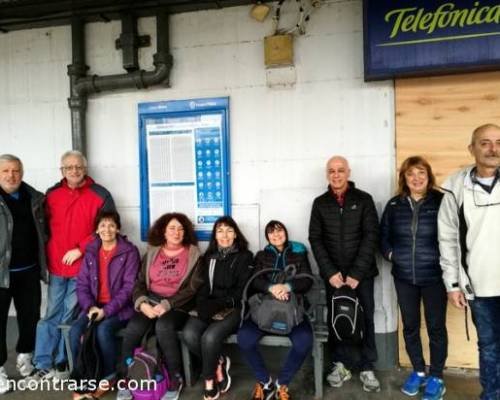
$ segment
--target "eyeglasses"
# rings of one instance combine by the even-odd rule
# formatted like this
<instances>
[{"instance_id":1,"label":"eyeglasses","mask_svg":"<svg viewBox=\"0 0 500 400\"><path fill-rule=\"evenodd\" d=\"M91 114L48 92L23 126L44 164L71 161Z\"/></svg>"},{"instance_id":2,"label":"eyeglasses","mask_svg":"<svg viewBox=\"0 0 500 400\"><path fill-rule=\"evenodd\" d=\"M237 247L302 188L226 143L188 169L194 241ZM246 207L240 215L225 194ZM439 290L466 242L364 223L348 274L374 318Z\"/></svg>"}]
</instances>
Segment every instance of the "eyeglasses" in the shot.
<instances>
[{"instance_id":1,"label":"eyeglasses","mask_svg":"<svg viewBox=\"0 0 500 400\"><path fill-rule=\"evenodd\" d=\"M476 193L475 186L477 185L481 186L480 185L474 182L472 190L473 192L473 197L474 205L477 207L488 207L493 206L500 205L500 202L490 203L482 204L478 204L476 197Z\"/></svg>"},{"instance_id":2,"label":"eyeglasses","mask_svg":"<svg viewBox=\"0 0 500 400\"><path fill-rule=\"evenodd\" d=\"M78 166L72 165L74 166L64 166L59 169L64 172L68 172L74 170L79 172L84 170L86 168L83 166Z\"/></svg>"}]
</instances>

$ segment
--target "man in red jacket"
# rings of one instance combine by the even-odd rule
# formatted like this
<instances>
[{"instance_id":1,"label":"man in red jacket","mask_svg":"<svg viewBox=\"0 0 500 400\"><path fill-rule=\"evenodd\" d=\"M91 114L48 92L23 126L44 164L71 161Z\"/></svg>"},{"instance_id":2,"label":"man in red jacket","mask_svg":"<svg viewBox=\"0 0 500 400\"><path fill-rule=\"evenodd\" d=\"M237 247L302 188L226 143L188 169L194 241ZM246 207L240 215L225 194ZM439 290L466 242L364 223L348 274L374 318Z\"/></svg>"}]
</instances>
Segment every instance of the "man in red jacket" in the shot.
<instances>
[{"instance_id":1,"label":"man in red jacket","mask_svg":"<svg viewBox=\"0 0 500 400\"><path fill-rule=\"evenodd\" d=\"M110 193L87 176L87 160L79 151L67 151L61 158L61 171L63 179L46 192L46 210L50 232L50 236L47 246L47 256L49 275L47 310L44 318L39 321L37 328L35 355L33 360L35 368L27 379L37 381L55 377L61 379L67 378L66 365L67 365L63 339L58 328L59 324L71 323L77 302L76 291L76 280L85 248L92 238L95 217L100 210L110 211L116 209Z\"/></svg>"}]
</instances>

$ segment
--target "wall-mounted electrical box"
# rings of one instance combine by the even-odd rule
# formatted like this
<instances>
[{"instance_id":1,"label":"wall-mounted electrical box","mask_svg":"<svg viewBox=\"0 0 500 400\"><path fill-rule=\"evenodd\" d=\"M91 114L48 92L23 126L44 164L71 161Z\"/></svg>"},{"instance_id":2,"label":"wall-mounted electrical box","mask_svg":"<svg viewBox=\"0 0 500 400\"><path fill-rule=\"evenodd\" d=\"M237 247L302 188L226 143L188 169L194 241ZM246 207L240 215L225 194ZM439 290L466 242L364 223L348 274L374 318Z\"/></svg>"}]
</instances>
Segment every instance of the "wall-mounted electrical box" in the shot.
<instances>
[{"instance_id":1,"label":"wall-mounted electrical box","mask_svg":"<svg viewBox=\"0 0 500 400\"><path fill-rule=\"evenodd\" d=\"M264 41L265 57L265 63L266 67L287 66L293 65L293 35L289 34L282 35L277 35L269 36L265 37Z\"/></svg>"}]
</instances>

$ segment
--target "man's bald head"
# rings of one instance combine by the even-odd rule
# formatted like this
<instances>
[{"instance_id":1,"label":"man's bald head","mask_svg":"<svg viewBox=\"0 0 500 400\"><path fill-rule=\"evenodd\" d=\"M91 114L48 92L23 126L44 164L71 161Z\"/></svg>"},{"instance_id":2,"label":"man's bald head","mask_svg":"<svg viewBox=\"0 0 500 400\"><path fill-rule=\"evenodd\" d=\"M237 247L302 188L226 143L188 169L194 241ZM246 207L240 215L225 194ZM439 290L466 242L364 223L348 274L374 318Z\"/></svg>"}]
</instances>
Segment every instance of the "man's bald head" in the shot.
<instances>
[{"instance_id":1,"label":"man's bald head","mask_svg":"<svg viewBox=\"0 0 500 400\"><path fill-rule=\"evenodd\" d=\"M351 171L347 159L341 156L337 155L329 159L326 165L326 171L327 179L332 190L336 193L341 193L346 191L348 187L348 180L350 176Z\"/></svg>"}]
</instances>

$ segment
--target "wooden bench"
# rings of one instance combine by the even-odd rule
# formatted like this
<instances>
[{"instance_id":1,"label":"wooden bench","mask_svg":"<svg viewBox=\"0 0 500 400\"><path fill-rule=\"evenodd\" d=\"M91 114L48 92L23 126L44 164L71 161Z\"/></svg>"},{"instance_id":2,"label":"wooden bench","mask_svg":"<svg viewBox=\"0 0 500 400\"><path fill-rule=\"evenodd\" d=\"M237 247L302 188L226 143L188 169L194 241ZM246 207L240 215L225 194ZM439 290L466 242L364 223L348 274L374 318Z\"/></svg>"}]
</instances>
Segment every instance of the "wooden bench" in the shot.
<instances>
[{"instance_id":1,"label":"wooden bench","mask_svg":"<svg viewBox=\"0 0 500 400\"><path fill-rule=\"evenodd\" d=\"M310 320L313 328L314 336L312 352L314 375L315 398L320 400L323 396L324 353L324 344L328 342L328 329L326 324L327 316L326 301L324 284L322 280L318 280L310 291L307 296L312 305L309 314ZM193 385L194 381L193 371L190 351L183 342L181 333L179 333L181 341L181 346L185 380L188 387ZM276 335L264 335L260 341L260 345L276 347L291 347L291 342L288 337ZM226 344L237 344L237 334L232 334L225 341Z\"/></svg>"}]
</instances>

